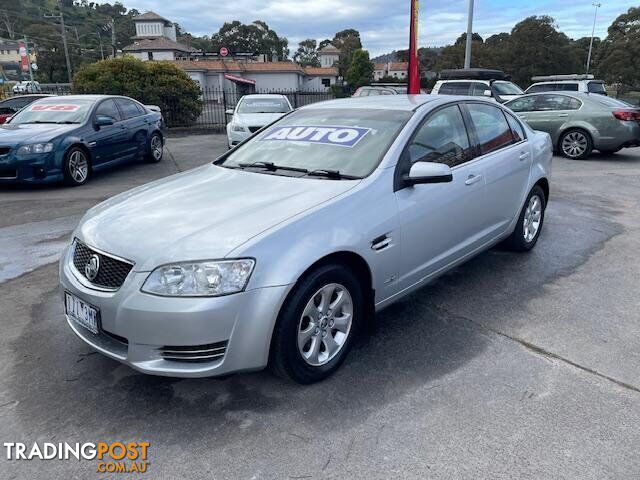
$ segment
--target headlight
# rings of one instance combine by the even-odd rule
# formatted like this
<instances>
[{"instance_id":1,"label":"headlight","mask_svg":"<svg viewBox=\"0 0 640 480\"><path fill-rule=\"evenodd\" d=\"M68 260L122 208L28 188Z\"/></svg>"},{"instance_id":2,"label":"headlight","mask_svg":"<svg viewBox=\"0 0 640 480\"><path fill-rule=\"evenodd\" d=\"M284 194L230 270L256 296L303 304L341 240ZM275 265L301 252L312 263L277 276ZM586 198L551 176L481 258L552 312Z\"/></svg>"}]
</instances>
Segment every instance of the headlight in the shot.
<instances>
[{"instance_id":1,"label":"headlight","mask_svg":"<svg viewBox=\"0 0 640 480\"><path fill-rule=\"evenodd\" d=\"M53 151L53 143L38 143L36 144L24 145L20 147L17 152L18 155L24 155L37 154L48 153Z\"/></svg>"},{"instance_id":2,"label":"headlight","mask_svg":"<svg viewBox=\"0 0 640 480\"><path fill-rule=\"evenodd\" d=\"M245 128L243 125L237 124L232 124L232 131L239 132L245 132Z\"/></svg>"},{"instance_id":3,"label":"headlight","mask_svg":"<svg viewBox=\"0 0 640 480\"><path fill-rule=\"evenodd\" d=\"M143 292L164 296L221 296L240 292L244 290L255 264L254 259L237 259L235 260L227 260L179 263L166 265L159 267L152 272L146 280L142 288Z\"/></svg>"}]
</instances>

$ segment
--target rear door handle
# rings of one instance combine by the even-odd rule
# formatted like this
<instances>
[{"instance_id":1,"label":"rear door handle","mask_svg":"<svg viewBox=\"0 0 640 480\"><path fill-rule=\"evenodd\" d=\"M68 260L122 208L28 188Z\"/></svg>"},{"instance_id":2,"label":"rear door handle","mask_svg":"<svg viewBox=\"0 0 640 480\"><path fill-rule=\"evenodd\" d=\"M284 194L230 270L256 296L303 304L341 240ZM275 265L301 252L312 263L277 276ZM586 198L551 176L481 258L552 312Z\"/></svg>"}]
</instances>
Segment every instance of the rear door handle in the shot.
<instances>
[{"instance_id":1,"label":"rear door handle","mask_svg":"<svg viewBox=\"0 0 640 480\"><path fill-rule=\"evenodd\" d=\"M530 153L528 152L521 152L520 156L519 157L520 161L523 161L529 158Z\"/></svg>"},{"instance_id":2,"label":"rear door handle","mask_svg":"<svg viewBox=\"0 0 640 480\"><path fill-rule=\"evenodd\" d=\"M566 113L561 113L556 116L561 117L567 117L570 115Z\"/></svg>"},{"instance_id":3,"label":"rear door handle","mask_svg":"<svg viewBox=\"0 0 640 480\"><path fill-rule=\"evenodd\" d=\"M473 175L469 175L469 176L465 182L465 185L470 186L468 185L472 185L482 180L483 176L479 174L477 175L471 174Z\"/></svg>"}]
</instances>

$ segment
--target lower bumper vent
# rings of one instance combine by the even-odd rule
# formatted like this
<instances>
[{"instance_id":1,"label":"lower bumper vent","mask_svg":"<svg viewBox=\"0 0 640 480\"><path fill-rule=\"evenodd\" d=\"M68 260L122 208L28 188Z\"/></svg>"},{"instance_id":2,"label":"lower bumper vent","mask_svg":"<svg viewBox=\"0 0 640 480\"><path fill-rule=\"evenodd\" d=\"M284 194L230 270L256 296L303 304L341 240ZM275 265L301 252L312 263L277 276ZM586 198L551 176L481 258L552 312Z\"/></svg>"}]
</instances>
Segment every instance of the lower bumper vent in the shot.
<instances>
[{"instance_id":1,"label":"lower bumper vent","mask_svg":"<svg viewBox=\"0 0 640 480\"><path fill-rule=\"evenodd\" d=\"M226 352L228 341L224 341L211 344L192 346L164 346L160 348L161 356L166 360L182 362L209 362L222 360Z\"/></svg>"}]
</instances>

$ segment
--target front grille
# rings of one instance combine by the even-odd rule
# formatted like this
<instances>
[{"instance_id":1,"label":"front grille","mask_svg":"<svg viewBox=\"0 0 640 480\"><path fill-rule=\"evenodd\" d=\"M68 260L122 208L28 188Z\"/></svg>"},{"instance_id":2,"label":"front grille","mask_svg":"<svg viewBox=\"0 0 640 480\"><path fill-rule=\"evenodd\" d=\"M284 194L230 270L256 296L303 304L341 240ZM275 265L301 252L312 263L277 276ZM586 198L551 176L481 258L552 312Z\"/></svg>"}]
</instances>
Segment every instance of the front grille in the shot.
<instances>
[{"instance_id":1,"label":"front grille","mask_svg":"<svg viewBox=\"0 0 640 480\"><path fill-rule=\"evenodd\" d=\"M11 151L11 147L0 147L0 156L5 155L6 155Z\"/></svg>"},{"instance_id":2,"label":"front grille","mask_svg":"<svg viewBox=\"0 0 640 480\"><path fill-rule=\"evenodd\" d=\"M167 360L196 363L201 362L209 362L222 360L226 352L228 341L223 341L211 344L194 346L165 346L160 348L160 352L162 357Z\"/></svg>"},{"instance_id":3,"label":"front grille","mask_svg":"<svg viewBox=\"0 0 640 480\"><path fill-rule=\"evenodd\" d=\"M73 263L79 274L91 284L97 287L110 290L117 290L124 282L127 276L133 268L133 264L110 256L92 249L78 240L75 240L73 256ZM86 275L85 268L89 260L95 254L99 260L99 267L97 275L92 281Z\"/></svg>"},{"instance_id":4,"label":"front grille","mask_svg":"<svg viewBox=\"0 0 640 480\"><path fill-rule=\"evenodd\" d=\"M17 171L16 169L4 168L0 168L0 178L11 179L17 178Z\"/></svg>"},{"instance_id":5,"label":"front grille","mask_svg":"<svg viewBox=\"0 0 640 480\"><path fill-rule=\"evenodd\" d=\"M251 133L254 133L263 127L260 126L250 126L248 128Z\"/></svg>"}]
</instances>

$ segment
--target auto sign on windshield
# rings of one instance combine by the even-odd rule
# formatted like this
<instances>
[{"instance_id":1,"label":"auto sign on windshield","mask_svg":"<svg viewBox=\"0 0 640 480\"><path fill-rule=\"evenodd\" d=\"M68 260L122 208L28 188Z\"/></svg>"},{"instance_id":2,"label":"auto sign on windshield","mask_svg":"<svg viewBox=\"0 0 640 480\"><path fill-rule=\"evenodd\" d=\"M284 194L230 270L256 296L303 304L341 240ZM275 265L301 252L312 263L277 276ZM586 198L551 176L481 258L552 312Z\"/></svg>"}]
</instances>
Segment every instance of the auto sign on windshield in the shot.
<instances>
[{"instance_id":1,"label":"auto sign on windshield","mask_svg":"<svg viewBox=\"0 0 640 480\"><path fill-rule=\"evenodd\" d=\"M273 127L267 131L262 141L284 140L294 142L306 142L345 147L352 148L366 135L372 130L368 128L337 126L307 126L283 126Z\"/></svg>"}]
</instances>

